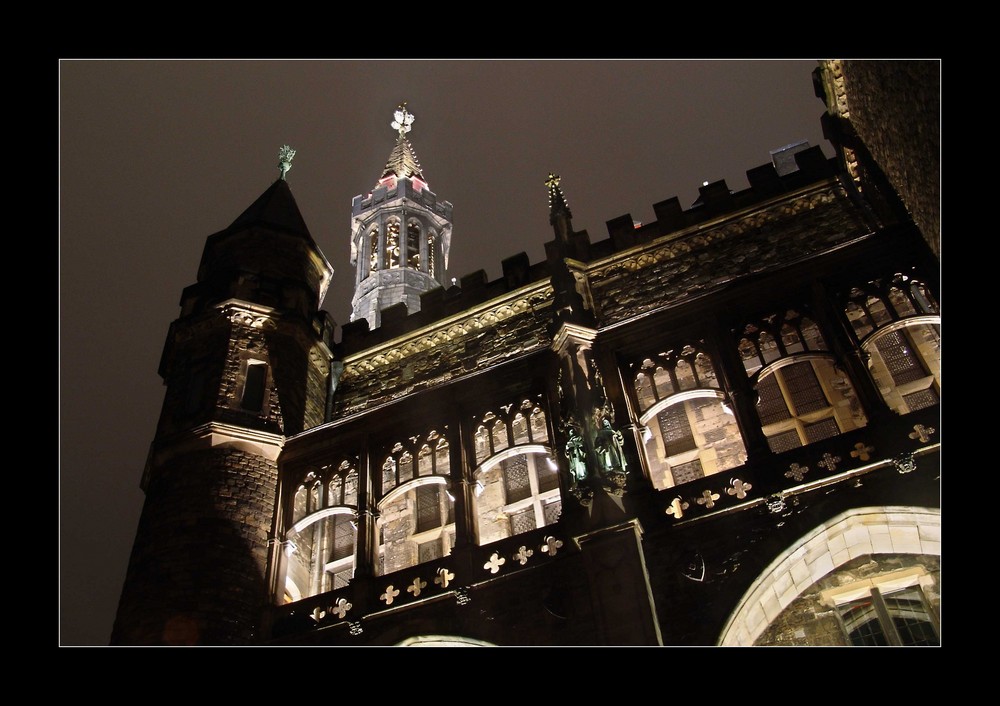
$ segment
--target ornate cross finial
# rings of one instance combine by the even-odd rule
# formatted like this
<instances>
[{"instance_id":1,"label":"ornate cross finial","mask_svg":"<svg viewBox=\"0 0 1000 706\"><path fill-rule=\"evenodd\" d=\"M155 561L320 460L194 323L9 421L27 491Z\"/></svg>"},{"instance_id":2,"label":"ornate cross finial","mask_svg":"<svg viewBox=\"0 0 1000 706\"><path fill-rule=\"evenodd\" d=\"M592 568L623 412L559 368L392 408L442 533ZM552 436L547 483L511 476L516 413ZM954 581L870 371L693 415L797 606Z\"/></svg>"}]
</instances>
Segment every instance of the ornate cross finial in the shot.
<instances>
[{"instance_id":1,"label":"ornate cross finial","mask_svg":"<svg viewBox=\"0 0 1000 706\"><path fill-rule=\"evenodd\" d=\"M415 116L407 111L405 101L399 105L394 114L394 120L390 126L399 132L399 136L402 137L412 129L411 126L415 118Z\"/></svg>"},{"instance_id":2,"label":"ornate cross finial","mask_svg":"<svg viewBox=\"0 0 1000 706\"><path fill-rule=\"evenodd\" d=\"M278 166L280 173L280 179L285 181L286 174L291 168L291 163L296 153L296 151L286 144L279 149L279 162Z\"/></svg>"}]
</instances>

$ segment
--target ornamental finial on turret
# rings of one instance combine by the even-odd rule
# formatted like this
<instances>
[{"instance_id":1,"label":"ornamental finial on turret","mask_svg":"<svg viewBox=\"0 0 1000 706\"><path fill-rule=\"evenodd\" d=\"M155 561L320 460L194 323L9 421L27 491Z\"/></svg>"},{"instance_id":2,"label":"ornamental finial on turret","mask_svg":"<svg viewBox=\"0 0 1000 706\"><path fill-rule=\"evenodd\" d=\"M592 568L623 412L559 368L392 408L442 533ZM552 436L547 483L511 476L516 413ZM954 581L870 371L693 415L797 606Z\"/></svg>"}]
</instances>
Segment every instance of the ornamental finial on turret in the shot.
<instances>
[{"instance_id":1,"label":"ornamental finial on turret","mask_svg":"<svg viewBox=\"0 0 1000 706\"><path fill-rule=\"evenodd\" d=\"M279 162L278 166L280 173L280 179L285 181L286 174L291 168L291 162L297 152L286 144L279 149Z\"/></svg>"},{"instance_id":2,"label":"ornamental finial on turret","mask_svg":"<svg viewBox=\"0 0 1000 706\"><path fill-rule=\"evenodd\" d=\"M405 101L398 106L394 114L394 120L390 125L399 132L399 136L402 137L412 129L411 126L415 118L415 116L407 111Z\"/></svg>"},{"instance_id":3,"label":"ornamental finial on turret","mask_svg":"<svg viewBox=\"0 0 1000 706\"><path fill-rule=\"evenodd\" d=\"M556 215L563 215L568 218L572 216L564 195L559 185L561 180L559 176L550 172L545 182L548 189L550 216L550 222L554 222Z\"/></svg>"}]
</instances>

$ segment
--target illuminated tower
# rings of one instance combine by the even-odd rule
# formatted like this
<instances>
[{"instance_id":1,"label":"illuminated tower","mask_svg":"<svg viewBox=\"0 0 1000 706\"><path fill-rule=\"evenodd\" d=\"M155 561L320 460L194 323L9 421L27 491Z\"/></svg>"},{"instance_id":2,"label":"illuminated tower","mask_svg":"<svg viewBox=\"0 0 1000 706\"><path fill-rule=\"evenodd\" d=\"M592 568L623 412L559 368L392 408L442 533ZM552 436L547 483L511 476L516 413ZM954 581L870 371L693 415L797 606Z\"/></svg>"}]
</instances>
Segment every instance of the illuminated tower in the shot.
<instances>
[{"instance_id":1,"label":"illuminated tower","mask_svg":"<svg viewBox=\"0 0 1000 706\"><path fill-rule=\"evenodd\" d=\"M410 314L419 310L421 294L444 284L452 229L452 203L438 200L428 186L407 136L415 119L403 103L395 112L392 126L398 133L397 142L372 193L354 197L352 204L351 262L356 268L356 281L351 320L366 319L371 329L381 324L381 312L392 305L403 303Z\"/></svg>"},{"instance_id":2,"label":"illuminated tower","mask_svg":"<svg viewBox=\"0 0 1000 706\"><path fill-rule=\"evenodd\" d=\"M164 403L141 483L146 496L111 639L113 644L191 644L212 645L251 644L259 637L261 617L268 602L267 565L278 551L270 536L275 509L278 455L286 437L323 422L330 381L333 321L319 309L334 271L307 230L285 178L294 151L286 146L280 151L280 177L226 229L208 237L195 284L183 290L180 317L170 325L159 369L166 386Z\"/></svg>"}]
</instances>

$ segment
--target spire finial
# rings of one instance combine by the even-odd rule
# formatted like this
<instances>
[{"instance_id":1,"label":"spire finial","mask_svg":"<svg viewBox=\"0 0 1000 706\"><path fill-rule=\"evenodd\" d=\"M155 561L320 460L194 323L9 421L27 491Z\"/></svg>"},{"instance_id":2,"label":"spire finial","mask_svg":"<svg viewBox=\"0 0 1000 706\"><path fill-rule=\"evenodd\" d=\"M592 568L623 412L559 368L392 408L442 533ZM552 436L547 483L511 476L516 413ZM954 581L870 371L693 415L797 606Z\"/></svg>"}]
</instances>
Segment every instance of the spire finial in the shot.
<instances>
[{"instance_id":1,"label":"spire finial","mask_svg":"<svg viewBox=\"0 0 1000 706\"><path fill-rule=\"evenodd\" d=\"M560 187L561 178L550 171L544 185L548 186L548 191L550 214L550 219L554 224L554 219L558 216L563 216L567 218L571 218L571 213L562 190Z\"/></svg>"},{"instance_id":2,"label":"spire finial","mask_svg":"<svg viewBox=\"0 0 1000 706\"><path fill-rule=\"evenodd\" d=\"M278 166L280 173L280 179L285 180L287 172L291 169L291 163L296 153L296 151L286 144L279 149L279 162Z\"/></svg>"},{"instance_id":3,"label":"spire finial","mask_svg":"<svg viewBox=\"0 0 1000 706\"><path fill-rule=\"evenodd\" d=\"M405 100L398 107L394 113L394 120L390 126L397 130L401 138L412 129L411 126L415 118L415 116L407 111Z\"/></svg>"}]
</instances>

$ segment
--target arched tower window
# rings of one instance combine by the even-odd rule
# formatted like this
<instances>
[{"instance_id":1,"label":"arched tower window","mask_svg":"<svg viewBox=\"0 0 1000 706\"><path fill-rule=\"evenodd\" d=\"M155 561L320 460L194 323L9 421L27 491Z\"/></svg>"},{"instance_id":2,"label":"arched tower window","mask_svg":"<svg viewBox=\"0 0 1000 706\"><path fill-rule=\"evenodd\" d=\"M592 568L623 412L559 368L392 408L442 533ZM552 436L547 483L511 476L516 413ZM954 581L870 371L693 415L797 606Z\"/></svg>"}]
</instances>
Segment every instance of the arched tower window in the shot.
<instances>
[{"instance_id":1,"label":"arched tower window","mask_svg":"<svg viewBox=\"0 0 1000 706\"><path fill-rule=\"evenodd\" d=\"M378 268L379 231L378 226L373 226L369 232L368 236L370 273L374 273Z\"/></svg>"},{"instance_id":2,"label":"arched tower window","mask_svg":"<svg viewBox=\"0 0 1000 706\"><path fill-rule=\"evenodd\" d=\"M407 266L413 269L420 270L421 257L420 253L421 241L421 231L420 224L414 220L410 220L407 225Z\"/></svg>"},{"instance_id":3,"label":"arched tower window","mask_svg":"<svg viewBox=\"0 0 1000 706\"><path fill-rule=\"evenodd\" d=\"M436 253L435 249L436 245L434 232L432 231L428 234L427 247L428 261L427 272L431 277L435 277L436 257Z\"/></svg>"},{"instance_id":4,"label":"arched tower window","mask_svg":"<svg viewBox=\"0 0 1000 706\"><path fill-rule=\"evenodd\" d=\"M398 220L392 218L386 226L385 251L385 268L395 268L400 266L401 247L400 246L400 224Z\"/></svg>"}]
</instances>

